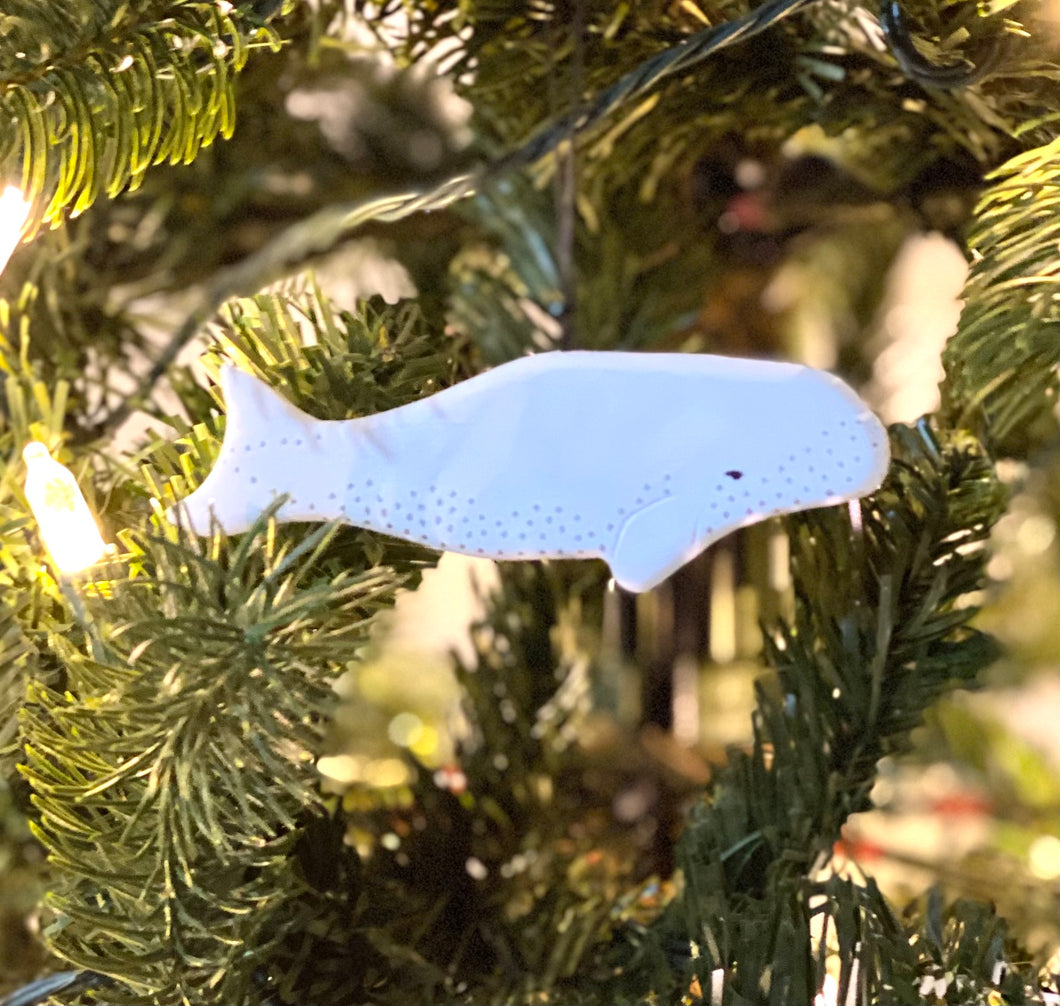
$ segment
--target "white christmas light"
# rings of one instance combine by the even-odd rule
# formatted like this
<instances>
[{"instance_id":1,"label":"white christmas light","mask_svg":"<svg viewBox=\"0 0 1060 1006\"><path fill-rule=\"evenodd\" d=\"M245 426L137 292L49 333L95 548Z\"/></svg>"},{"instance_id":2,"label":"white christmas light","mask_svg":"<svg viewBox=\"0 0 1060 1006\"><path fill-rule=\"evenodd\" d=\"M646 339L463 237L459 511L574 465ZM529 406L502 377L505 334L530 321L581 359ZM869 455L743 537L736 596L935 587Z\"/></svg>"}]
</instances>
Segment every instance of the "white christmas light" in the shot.
<instances>
[{"instance_id":1,"label":"white christmas light","mask_svg":"<svg viewBox=\"0 0 1060 1006\"><path fill-rule=\"evenodd\" d=\"M20 240L22 228L29 214L30 204L24 199L20 190L9 185L0 194L0 272L2 272Z\"/></svg>"},{"instance_id":2,"label":"white christmas light","mask_svg":"<svg viewBox=\"0 0 1060 1006\"><path fill-rule=\"evenodd\" d=\"M64 573L78 572L96 563L103 555L106 547L92 513L71 472L52 458L44 444L34 440L24 448L23 457L27 466L25 493L36 520L42 537L57 567Z\"/></svg>"},{"instance_id":3,"label":"white christmas light","mask_svg":"<svg viewBox=\"0 0 1060 1006\"><path fill-rule=\"evenodd\" d=\"M822 990L815 996L814 1006L836 1006L838 998L838 982L832 974L826 974L824 978Z\"/></svg>"},{"instance_id":4,"label":"white christmas light","mask_svg":"<svg viewBox=\"0 0 1060 1006\"><path fill-rule=\"evenodd\" d=\"M702 355L578 351L542 353L505 364L448 389L390 411L346 421L316 421L253 376L229 366L220 376L227 404L227 429L218 462L200 488L175 508L173 516L203 535L214 519L227 534L245 531L278 495L288 496L276 517L285 521L339 520L439 549L496 559L604 558L621 587L647 591L724 534L770 516L840 503L877 489L890 461L886 433L880 423L848 386L828 373L792 364Z\"/></svg>"}]
</instances>

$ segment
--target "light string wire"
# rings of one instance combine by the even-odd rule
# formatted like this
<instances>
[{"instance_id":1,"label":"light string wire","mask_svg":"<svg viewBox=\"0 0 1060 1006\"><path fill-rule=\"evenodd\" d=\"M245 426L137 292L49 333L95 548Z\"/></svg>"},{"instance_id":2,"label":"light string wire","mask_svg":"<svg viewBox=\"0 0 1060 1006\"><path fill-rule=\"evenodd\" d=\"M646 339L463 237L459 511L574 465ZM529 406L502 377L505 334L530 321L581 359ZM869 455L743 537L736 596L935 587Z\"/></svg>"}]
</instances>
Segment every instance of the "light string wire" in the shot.
<instances>
[{"instance_id":1,"label":"light string wire","mask_svg":"<svg viewBox=\"0 0 1060 1006\"><path fill-rule=\"evenodd\" d=\"M83 444L100 438L125 421L150 395L182 350L230 298L251 295L286 273L293 265L330 248L351 231L368 221L395 222L417 213L441 210L476 193L507 172L537 163L566 140L602 121L615 107L644 95L665 79L695 67L716 52L760 33L821 0L772 0L744 16L697 33L650 58L598 94L595 98L540 131L522 146L475 171L456 175L426 190L421 188L352 203L333 205L287 228L269 243L234 266L221 270L199 295L198 301L133 391L98 420L74 433L73 444Z\"/></svg>"}]
</instances>

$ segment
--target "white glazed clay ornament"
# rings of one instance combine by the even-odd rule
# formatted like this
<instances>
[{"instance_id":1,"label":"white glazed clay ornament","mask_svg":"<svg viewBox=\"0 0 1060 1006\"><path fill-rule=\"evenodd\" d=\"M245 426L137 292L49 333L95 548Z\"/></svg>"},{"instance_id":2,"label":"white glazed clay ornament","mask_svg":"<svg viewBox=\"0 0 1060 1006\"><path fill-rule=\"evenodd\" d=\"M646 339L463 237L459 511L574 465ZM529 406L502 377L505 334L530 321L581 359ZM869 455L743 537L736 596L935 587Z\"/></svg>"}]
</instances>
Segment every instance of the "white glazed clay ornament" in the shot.
<instances>
[{"instance_id":1,"label":"white glazed clay ornament","mask_svg":"<svg viewBox=\"0 0 1060 1006\"><path fill-rule=\"evenodd\" d=\"M342 421L320 421L306 414L256 378L229 365L221 373L228 422L218 461L202 485L171 512L198 534L209 533L212 518L225 533L244 532L279 494L289 496L276 515L282 521L338 520L440 549L503 560L600 557L607 561L619 585L631 591L648 590L730 531L774 515L839 503L866 495L879 487L890 459L883 426L851 389L833 375L799 365L703 355L571 351L543 353L507 363L431 396L383 413Z\"/></svg>"}]
</instances>

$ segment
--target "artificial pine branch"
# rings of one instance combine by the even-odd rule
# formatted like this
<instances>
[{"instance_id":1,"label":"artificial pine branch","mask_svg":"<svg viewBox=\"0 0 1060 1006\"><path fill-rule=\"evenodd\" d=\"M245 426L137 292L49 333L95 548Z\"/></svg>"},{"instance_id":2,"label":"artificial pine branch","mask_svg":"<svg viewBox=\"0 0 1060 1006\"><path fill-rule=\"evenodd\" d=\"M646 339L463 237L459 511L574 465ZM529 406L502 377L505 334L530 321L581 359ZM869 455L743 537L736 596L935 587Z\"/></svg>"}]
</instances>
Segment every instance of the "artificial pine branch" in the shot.
<instances>
[{"instance_id":1,"label":"artificial pine branch","mask_svg":"<svg viewBox=\"0 0 1060 1006\"><path fill-rule=\"evenodd\" d=\"M631 876L642 867L630 834L608 828L610 793L594 794L584 777L602 772L576 743L584 734L590 699L591 663L607 572L599 564L502 564L502 583L484 599L485 613L471 628L475 651L472 661L456 660L466 724L461 731L457 773L430 773L413 762L409 803L398 811L374 804L351 815L351 823L373 836L388 830L401 841L375 847L363 863L366 884L389 880L394 895L410 904L420 903L423 927L414 946L449 964L447 981L432 992L443 1002L520 1003L547 996L573 1003L600 1001L597 985L609 972L601 954L622 911L615 903L628 891ZM396 986L384 1001L410 1002Z\"/></svg>"},{"instance_id":2,"label":"artificial pine branch","mask_svg":"<svg viewBox=\"0 0 1060 1006\"><path fill-rule=\"evenodd\" d=\"M176 359L180 351L229 298L248 295L279 278L313 254L327 250L358 227L370 221L395 222L416 213L443 209L469 196L512 171L532 165L553 154L557 146L573 135L590 131L628 103L647 94L660 83L699 64L717 52L759 34L813 0L773 0L741 17L704 31L647 60L598 95L584 108L549 124L514 149L490 161L472 173L461 172L428 187L376 197L352 204L331 206L291 226L251 257L224 271L207 285L183 324L178 328L137 388L120 407L106 413L78 437L83 441L101 436L106 430L114 428L140 406Z\"/></svg>"},{"instance_id":3,"label":"artificial pine branch","mask_svg":"<svg viewBox=\"0 0 1060 1006\"><path fill-rule=\"evenodd\" d=\"M218 135L230 137L235 123L235 101L232 78L244 67L252 44L279 42L250 3L221 5L203 2L116 4L107 0L76 3L40 4L18 0L2 17L16 28L0 34L5 72L0 78L0 117L17 123L0 141L0 168L21 160L22 191L36 206L33 231L40 222L55 224L68 212L79 214L100 197L138 186L149 166L167 161L187 164Z\"/></svg>"},{"instance_id":4,"label":"artificial pine branch","mask_svg":"<svg viewBox=\"0 0 1060 1006\"><path fill-rule=\"evenodd\" d=\"M27 760L23 772L34 788L40 818L38 836L49 851L56 879L48 898L58 919L52 930L53 944L69 961L120 978L132 996L203 1002L243 1001L253 995L253 969L237 962L266 958L286 903L302 891L291 854L304 813L319 803L312 766L333 697L328 681L354 659L364 641L368 618L403 582L389 569L323 578L317 565L335 529L325 526L295 545L263 522L236 544L216 536L202 550L160 533L128 535L128 573L107 582L105 594L87 594L84 633L61 648L68 679L65 695L32 685L20 719Z\"/></svg>"},{"instance_id":5,"label":"artificial pine branch","mask_svg":"<svg viewBox=\"0 0 1060 1006\"><path fill-rule=\"evenodd\" d=\"M947 370L943 407L951 423L979 431L995 451L1006 454L1022 452L1054 426L1053 415L1057 398L1057 327L1060 323L1060 292L1056 289L1060 269L1055 252L1060 235L1060 141L1025 151L995 170L988 180L992 183L982 197L968 241L975 254L966 293L967 303L958 335L948 343L943 360ZM999 338L999 326L1005 327L1005 337Z\"/></svg>"},{"instance_id":6,"label":"artificial pine branch","mask_svg":"<svg viewBox=\"0 0 1060 1006\"><path fill-rule=\"evenodd\" d=\"M33 609L20 611L22 634L61 663L62 689L48 687L39 667L32 668L20 719L25 775L34 787L40 818L38 833L54 867L52 946L68 960L121 981L105 993L107 1001L252 1002L276 976L268 963L320 909L300 873L296 851L309 821L323 812L313 764L334 698L329 682L358 658L371 616L414 580L431 555L351 529L278 529L265 521L236 541L216 534L200 546L172 527L150 527L147 502L122 472L110 497L125 526L141 525L122 534L125 554L101 572L106 578L51 593L53 605L63 605L77 589L83 600L67 614L53 613L42 623L27 622ZM373 412L411 400L448 381L455 357L427 330L413 307L366 304L360 316L338 316L317 299L273 296L233 308L225 349L272 380L285 380L299 400L332 402L344 412ZM185 454L159 440L142 475L151 492L168 503L203 476L216 455L224 424L216 420L185 429ZM314 344L307 347L294 320L294 310L315 330Z\"/></svg>"},{"instance_id":7,"label":"artificial pine branch","mask_svg":"<svg viewBox=\"0 0 1060 1006\"><path fill-rule=\"evenodd\" d=\"M942 693L955 686L972 686L998 653L996 644L968 624L976 609L968 600L984 583L985 546L991 527L1003 513L1005 498L984 445L971 433L922 420L915 428L892 428L892 469L883 487L861 506L860 528L836 508L790 518L793 574L797 602L795 620L767 638L766 654L777 673L776 685L759 684L753 751L735 752L713 785L713 798L694 811L678 847L686 889L633 954L634 966L664 989L706 983L717 972L739 1001L783 1002L814 992L824 973L811 967L810 917L823 912L840 933L842 995L856 978L859 995L881 1003L911 1002L926 962L910 960L904 937L888 920L890 910L870 884L855 938L843 937L843 900L832 898L823 909L811 899L823 892L811 882L814 866L824 864L847 816L870 807L869 795L879 758L905 750L925 711ZM1008 243L999 234L968 283L974 293L948 350L944 400L966 402L964 356L982 337L984 308L1012 287L1037 289L1043 272L1053 268L1053 214L1032 215ZM1007 368L1011 359L985 347L966 369L990 394L995 415L1041 410L1055 379L1055 352L1043 351L1044 331L1032 324L1012 372L988 373L990 359ZM975 951L950 948L961 964L955 991L983 993L997 983L1006 943L988 931L969 936ZM1026 221L1025 182L982 202L987 218L1007 213ZM684 967L666 980L675 945L696 946ZM1031 316L1055 311L1055 298L1048 291L1028 304ZM1038 151L1019 160L1030 170L1045 170L1046 160ZM1032 981L1014 972L1008 986L1021 998Z\"/></svg>"},{"instance_id":8,"label":"artificial pine branch","mask_svg":"<svg viewBox=\"0 0 1060 1006\"><path fill-rule=\"evenodd\" d=\"M687 6L658 2L630 6L585 0L587 28L582 39L584 77L557 110L546 82L558 72L569 73L573 47L568 17L543 17L522 2L410 4L408 35L400 41L410 62L421 59L444 39L449 48L449 68L461 91L472 103L478 131L504 149L531 143L530 136L563 135L561 128L544 129L566 106L585 103L585 110L568 113L579 122L580 143L597 142L605 148L580 160L579 174L584 183L603 173L612 189L621 180L648 181L691 161L731 132L764 142L780 142L793 133L792 124L819 123L848 163L890 195L928 164L959 148L986 164L1011 143L1010 132L1053 102L1056 62L1044 41L1047 31L1020 38L1018 26L1035 26L1042 15L1034 3L1008 7L1005 23L970 8L942 8L932 2L908 4L921 28L916 42L929 48L933 58L952 61L953 38L972 38L972 58L1004 37L1006 42L987 79L973 87L950 92L914 84L902 72L888 47L874 10L848 4L808 4L771 30L722 52L713 35L768 16L772 6L705 2ZM690 62L708 53L712 57L687 74ZM930 149L920 149L916 139L931 136ZM649 95L639 84L649 81L655 89ZM620 143L621 157L610 156Z\"/></svg>"},{"instance_id":9,"label":"artificial pine branch","mask_svg":"<svg viewBox=\"0 0 1060 1006\"><path fill-rule=\"evenodd\" d=\"M784 1002L815 993L824 975L813 968L810 931L814 870L826 863L846 817L871 806L868 797L880 757L904 751L925 710L948 688L971 684L997 653L989 641L966 625L975 610L961 602L982 583L985 536L1003 510L1004 498L978 443L965 433L934 433L926 422L914 429L892 429L893 465L886 484L860 508L864 527L853 529L846 512L832 508L791 519L792 566L797 602L795 619L767 639L767 658L777 672L776 682L759 684L753 750L733 752L714 782L712 799L694 809L677 847L685 888L649 937L654 950L638 949L637 964L660 960L660 948L697 943L699 954L673 977L679 986L695 978L704 987L719 968L738 1001ZM880 961L901 959L900 942L879 951L870 936L875 926L887 938L886 906L877 896L863 902L859 953L844 960L859 960L859 979L870 1001L897 1004L905 1001L916 975L910 965L902 983Z\"/></svg>"},{"instance_id":10,"label":"artificial pine branch","mask_svg":"<svg viewBox=\"0 0 1060 1006\"><path fill-rule=\"evenodd\" d=\"M24 672L26 653L26 642L6 601L0 601L0 765L5 776L13 754L17 747L17 712L23 700L25 687ZM21 522L0 525L0 538L18 532Z\"/></svg>"}]
</instances>

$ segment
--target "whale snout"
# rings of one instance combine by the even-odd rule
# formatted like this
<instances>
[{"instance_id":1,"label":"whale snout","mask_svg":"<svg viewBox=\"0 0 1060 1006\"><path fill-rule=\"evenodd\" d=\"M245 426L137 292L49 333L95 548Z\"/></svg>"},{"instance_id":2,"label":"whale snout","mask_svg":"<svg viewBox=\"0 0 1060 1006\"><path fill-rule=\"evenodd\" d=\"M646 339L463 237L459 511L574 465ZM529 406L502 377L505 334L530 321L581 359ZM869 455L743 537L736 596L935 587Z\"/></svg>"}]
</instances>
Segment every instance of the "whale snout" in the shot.
<instances>
[{"instance_id":1,"label":"whale snout","mask_svg":"<svg viewBox=\"0 0 1060 1006\"><path fill-rule=\"evenodd\" d=\"M857 417L866 446L862 456L863 471L860 483L866 492L874 491L883 482L889 467L891 455L887 430L877 416L868 409Z\"/></svg>"}]
</instances>

